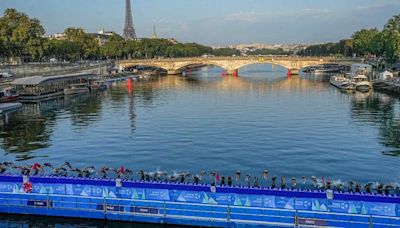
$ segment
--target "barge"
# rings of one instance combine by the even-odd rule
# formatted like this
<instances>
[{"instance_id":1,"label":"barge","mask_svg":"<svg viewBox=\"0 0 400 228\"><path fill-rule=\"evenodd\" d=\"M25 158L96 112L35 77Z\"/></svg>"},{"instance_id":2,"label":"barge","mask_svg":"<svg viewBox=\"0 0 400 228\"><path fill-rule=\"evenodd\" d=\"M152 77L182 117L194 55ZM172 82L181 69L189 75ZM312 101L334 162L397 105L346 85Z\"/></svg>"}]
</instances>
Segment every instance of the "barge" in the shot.
<instances>
[{"instance_id":1,"label":"barge","mask_svg":"<svg viewBox=\"0 0 400 228\"><path fill-rule=\"evenodd\" d=\"M216 227L278 226L283 227L400 227L400 196L395 194L384 195L361 193L352 193L333 191L266 188L268 187L234 187L217 185L176 183L157 181L137 181L131 180L69 177L47 176L25 176L8 174L0 176L0 213L25 214L47 216L65 217L165 224Z\"/></svg>"},{"instance_id":2,"label":"barge","mask_svg":"<svg viewBox=\"0 0 400 228\"><path fill-rule=\"evenodd\" d=\"M34 102L40 100L48 100L56 98L64 95L64 90L74 84L86 82L94 77L96 77L90 73L78 73L74 74L63 75L47 76L36 76L16 79L10 84L15 87L19 94L22 102Z\"/></svg>"}]
</instances>

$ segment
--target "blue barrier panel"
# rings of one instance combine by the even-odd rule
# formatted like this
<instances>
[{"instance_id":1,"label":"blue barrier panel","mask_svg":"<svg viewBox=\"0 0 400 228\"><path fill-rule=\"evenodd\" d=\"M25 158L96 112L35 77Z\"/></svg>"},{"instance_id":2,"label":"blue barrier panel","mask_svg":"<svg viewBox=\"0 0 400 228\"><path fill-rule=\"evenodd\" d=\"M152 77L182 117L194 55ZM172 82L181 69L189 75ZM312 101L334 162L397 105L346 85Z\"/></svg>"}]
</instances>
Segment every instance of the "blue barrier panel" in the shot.
<instances>
[{"instance_id":1,"label":"blue barrier panel","mask_svg":"<svg viewBox=\"0 0 400 228\"><path fill-rule=\"evenodd\" d=\"M130 215L135 214L151 217L141 220L151 220L158 216L178 216L199 218L202 225L206 219L210 226L212 218L217 221L230 219L271 222L290 224L294 223L296 217L300 218L299 222L341 226L352 223L352 226L362 227L365 223L369 223L371 216L379 216L373 221L379 224L398 224L400 220L392 219L400 215L399 196L388 196L365 194L334 193L334 199L326 199L326 193L319 191L305 191L277 190L265 188L242 188L217 186L216 192L211 192L208 185L179 184L155 182L123 181L123 187L115 187L113 180L74 178L31 177L33 188L31 193L25 193L22 187L22 178L18 176L0 176L0 205L12 205L16 207L5 207L1 211L22 213L41 214L93 218L103 218L105 211L108 219L123 220L130 221L135 219Z\"/></svg>"}]
</instances>

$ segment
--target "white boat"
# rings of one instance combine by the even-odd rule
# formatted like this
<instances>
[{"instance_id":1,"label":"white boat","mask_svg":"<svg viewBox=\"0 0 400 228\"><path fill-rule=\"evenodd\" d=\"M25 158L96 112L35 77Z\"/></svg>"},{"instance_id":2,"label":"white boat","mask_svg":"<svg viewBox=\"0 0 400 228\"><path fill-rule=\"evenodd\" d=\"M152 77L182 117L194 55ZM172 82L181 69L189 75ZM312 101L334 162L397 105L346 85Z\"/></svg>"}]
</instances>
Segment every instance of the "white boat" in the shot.
<instances>
[{"instance_id":1,"label":"white boat","mask_svg":"<svg viewBox=\"0 0 400 228\"><path fill-rule=\"evenodd\" d=\"M13 75L11 73L7 72L0 72L0 78L11 78Z\"/></svg>"},{"instance_id":2,"label":"white boat","mask_svg":"<svg viewBox=\"0 0 400 228\"><path fill-rule=\"evenodd\" d=\"M89 93L88 83L80 83L78 84L72 84L67 87L69 88L64 89L64 94L67 95L77 94L84 93Z\"/></svg>"},{"instance_id":3,"label":"white boat","mask_svg":"<svg viewBox=\"0 0 400 228\"><path fill-rule=\"evenodd\" d=\"M330 79L330 83L336 87L340 89L346 90L350 90L354 89L355 85L355 83L351 80L343 76L332 76Z\"/></svg>"},{"instance_id":4,"label":"white boat","mask_svg":"<svg viewBox=\"0 0 400 228\"><path fill-rule=\"evenodd\" d=\"M353 78L355 85L355 89L358 91L363 92L367 92L371 90L372 88L372 83L368 81L368 78L363 74L358 74L353 77Z\"/></svg>"},{"instance_id":5,"label":"white boat","mask_svg":"<svg viewBox=\"0 0 400 228\"><path fill-rule=\"evenodd\" d=\"M371 90L372 88L372 83L368 81L368 79L367 75L371 76L372 72L372 66L371 66L367 64L352 64L351 68L351 72L347 75L355 84L355 89L358 91L363 92L367 92Z\"/></svg>"},{"instance_id":6,"label":"white boat","mask_svg":"<svg viewBox=\"0 0 400 228\"><path fill-rule=\"evenodd\" d=\"M385 80L392 79L394 75L393 74L392 72L388 71L383 71L385 72L381 72L379 75L379 80Z\"/></svg>"}]
</instances>

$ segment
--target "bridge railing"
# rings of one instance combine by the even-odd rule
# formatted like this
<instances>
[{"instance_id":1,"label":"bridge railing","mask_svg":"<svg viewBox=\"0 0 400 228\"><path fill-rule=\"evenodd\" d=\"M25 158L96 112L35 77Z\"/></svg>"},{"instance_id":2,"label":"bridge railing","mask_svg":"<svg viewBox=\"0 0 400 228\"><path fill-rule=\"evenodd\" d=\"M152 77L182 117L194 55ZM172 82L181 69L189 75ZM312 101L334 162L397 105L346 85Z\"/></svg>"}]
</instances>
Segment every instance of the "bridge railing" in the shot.
<instances>
[{"instance_id":1,"label":"bridge railing","mask_svg":"<svg viewBox=\"0 0 400 228\"><path fill-rule=\"evenodd\" d=\"M234 224L247 224L271 226L292 227L396 227L400 228L400 217L394 217L359 215L343 213L305 211L299 210L266 208L204 204L148 200L99 197L71 196L63 195L41 194L32 194L0 193L0 212L5 213L42 215L47 216L56 216L103 219L122 221L132 221L203 226L216 226L221 227L234 226Z\"/></svg>"}]
</instances>

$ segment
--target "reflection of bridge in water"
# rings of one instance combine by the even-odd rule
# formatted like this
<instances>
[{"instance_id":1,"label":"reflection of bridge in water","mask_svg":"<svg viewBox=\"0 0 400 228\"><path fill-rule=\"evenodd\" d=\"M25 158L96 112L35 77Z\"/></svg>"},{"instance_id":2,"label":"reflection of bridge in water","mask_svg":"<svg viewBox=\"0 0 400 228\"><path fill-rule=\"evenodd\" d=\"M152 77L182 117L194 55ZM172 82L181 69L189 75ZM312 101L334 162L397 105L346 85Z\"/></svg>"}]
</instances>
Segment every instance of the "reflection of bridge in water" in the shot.
<instances>
[{"instance_id":1,"label":"reflection of bridge in water","mask_svg":"<svg viewBox=\"0 0 400 228\"><path fill-rule=\"evenodd\" d=\"M267 89L270 91L282 91L284 90L289 91L296 90L307 91L311 89L322 89L327 87L327 85L322 83L316 83L311 80L298 77L282 77L272 81L254 80L250 78L234 77L223 77L220 79L209 81L203 81L202 79L194 77L186 78L188 77L172 76L168 76L155 81L151 82L153 88L159 88L180 90L189 89L197 89L215 91L215 90L228 91L264 91Z\"/></svg>"},{"instance_id":2,"label":"reflection of bridge in water","mask_svg":"<svg viewBox=\"0 0 400 228\"><path fill-rule=\"evenodd\" d=\"M188 58L166 59L137 59L118 61L117 63L123 70L139 66L148 66L161 68L167 71L169 75L181 74L183 70L190 66L207 65L213 65L218 66L225 70L228 75L235 75L239 69L246 66L254 64L270 64L283 66L289 70L291 74L298 74L299 70L306 67L324 64L348 64L362 61L359 59L348 59L324 57L323 58L290 56L270 56L258 57L255 56L251 57L224 57L202 58L198 57Z\"/></svg>"}]
</instances>

